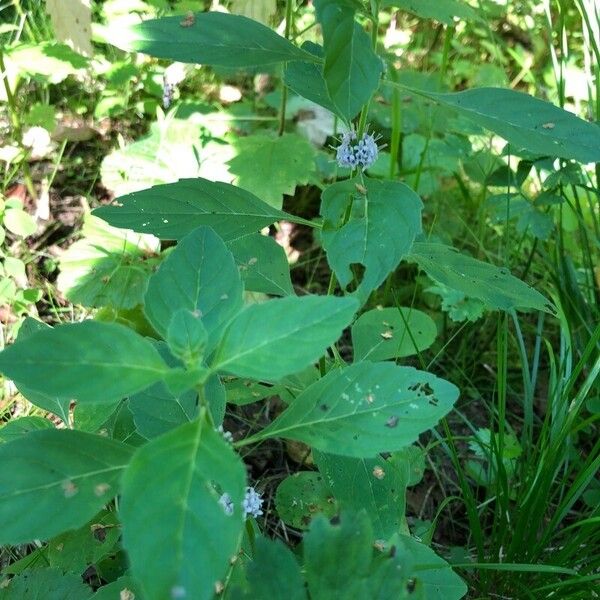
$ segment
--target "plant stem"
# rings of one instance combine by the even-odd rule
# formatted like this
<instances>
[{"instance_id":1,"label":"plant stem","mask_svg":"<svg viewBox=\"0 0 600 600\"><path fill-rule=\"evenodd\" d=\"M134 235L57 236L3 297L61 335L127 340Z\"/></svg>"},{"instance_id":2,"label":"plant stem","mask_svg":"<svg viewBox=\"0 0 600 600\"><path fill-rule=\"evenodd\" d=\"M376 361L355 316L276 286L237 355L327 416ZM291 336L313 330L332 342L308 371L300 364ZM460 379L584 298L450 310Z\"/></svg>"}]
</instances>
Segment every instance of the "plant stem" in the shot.
<instances>
[{"instance_id":1,"label":"plant stem","mask_svg":"<svg viewBox=\"0 0 600 600\"><path fill-rule=\"evenodd\" d=\"M287 97L288 96L287 87L283 79L283 71L282 73L282 81L281 100L278 136L282 136L284 132L285 128ZM289 41L292 28L293 16L293 0L286 0L285 36ZM283 69L284 71L287 63L284 63Z\"/></svg>"},{"instance_id":2,"label":"plant stem","mask_svg":"<svg viewBox=\"0 0 600 600\"><path fill-rule=\"evenodd\" d=\"M17 109L15 98L8 82L8 75L4 60L4 55L0 47L0 76L2 79L7 100L8 110L16 141L20 148L25 154L21 164L25 184L32 199L36 199L36 193L26 156L29 150L23 145L22 136L22 128Z\"/></svg>"}]
</instances>

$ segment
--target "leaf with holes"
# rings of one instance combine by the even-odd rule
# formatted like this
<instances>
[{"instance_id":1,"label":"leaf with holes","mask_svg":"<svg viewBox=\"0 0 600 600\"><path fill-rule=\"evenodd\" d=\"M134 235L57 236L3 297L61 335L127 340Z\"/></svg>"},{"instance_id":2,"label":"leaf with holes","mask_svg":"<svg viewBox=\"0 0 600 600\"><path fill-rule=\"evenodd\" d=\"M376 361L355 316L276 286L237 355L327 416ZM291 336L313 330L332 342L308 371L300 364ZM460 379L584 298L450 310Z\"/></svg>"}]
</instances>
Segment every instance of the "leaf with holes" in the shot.
<instances>
[{"instance_id":1,"label":"leaf with holes","mask_svg":"<svg viewBox=\"0 0 600 600\"><path fill-rule=\"evenodd\" d=\"M124 444L94 435L72 430L57 430L53 429L33 432L0 446L0 461L4 468L0 472L0 518L3 524L0 533L0 544L19 544L37 539L46 540L65 531L83 526L90 519L119 491L120 477L132 454L132 449Z\"/></svg>"},{"instance_id":2,"label":"leaf with holes","mask_svg":"<svg viewBox=\"0 0 600 600\"><path fill-rule=\"evenodd\" d=\"M279 516L286 524L299 529L307 529L313 517L317 514L323 514L327 517L333 517L337 511L337 507L332 491L323 474L312 471L302 471L286 477L278 486L275 499L275 505Z\"/></svg>"},{"instance_id":3,"label":"leaf with holes","mask_svg":"<svg viewBox=\"0 0 600 600\"><path fill-rule=\"evenodd\" d=\"M430 347L437 335L437 328L434 321L427 314L412 308L398 307L400 308L378 308L363 313L352 326L352 338L355 361L366 360L377 361L414 355Z\"/></svg>"},{"instance_id":4,"label":"leaf with holes","mask_svg":"<svg viewBox=\"0 0 600 600\"><path fill-rule=\"evenodd\" d=\"M242 507L246 480L245 469L240 459L227 442L206 423L196 420L155 439L138 449L123 477L120 515L123 526L123 543L130 559L132 573L144 588L144 598L151 600L191 597L200 600L210 600L213 596L216 582L224 577L229 566L229 560L238 550L243 529L244 515ZM225 492L230 498L232 509L231 513L220 499Z\"/></svg>"},{"instance_id":5,"label":"leaf with holes","mask_svg":"<svg viewBox=\"0 0 600 600\"><path fill-rule=\"evenodd\" d=\"M583 163L600 162L600 127L550 103L514 90L499 88L479 88L455 93L443 94L414 89L400 84L390 84L427 98L456 111L476 124L493 132L507 140L513 147L513 151L526 150L542 156L550 156L577 160Z\"/></svg>"},{"instance_id":6,"label":"leaf with holes","mask_svg":"<svg viewBox=\"0 0 600 600\"><path fill-rule=\"evenodd\" d=\"M283 247L276 242L272 237L256 233L231 241L227 245L233 255L243 280L245 290L280 296L285 296L293 294L293 289L291 281L289 263Z\"/></svg>"},{"instance_id":7,"label":"leaf with holes","mask_svg":"<svg viewBox=\"0 0 600 600\"><path fill-rule=\"evenodd\" d=\"M431 278L450 288L460 291L467 296L479 299L489 308L497 310L530 309L542 310L555 315L555 308L543 295L522 281L511 275L507 269L500 268L459 253L453 248L442 244L426 242L416 242L406 260L417 263Z\"/></svg>"},{"instance_id":8,"label":"leaf with holes","mask_svg":"<svg viewBox=\"0 0 600 600\"><path fill-rule=\"evenodd\" d=\"M431 374L408 367L402 367L389 363L360 362L346 368L333 370L298 396L284 412L254 438L262 439L279 437L301 441L321 451L360 458L373 457L379 453L398 450L414 442L419 434L436 425L439 420L451 410L458 396L458 389L450 383Z\"/></svg>"},{"instance_id":9,"label":"leaf with holes","mask_svg":"<svg viewBox=\"0 0 600 600\"><path fill-rule=\"evenodd\" d=\"M214 182L201 178L180 180L174 183L159 185L119 197L116 204L97 208L92 213L116 227L126 228L143 233L151 233L163 239L180 239L201 225L210 227L226 242L256 232L280 219L298 221L294 217L267 204L249 192L226 183Z\"/></svg>"},{"instance_id":10,"label":"leaf with holes","mask_svg":"<svg viewBox=\"0 0 600 600\"><path fill-rule=\"evenodd\" d=\"M407 186L399 182L381 181L365 177L364 180L357 178L336 183L326 188L322 195L321 214L324 218L322 240L329 264L344 289L353 280L352 265L358 263L365 267L365 272L356 293L360 300L365 302L372 290L376 289L399 264L404 255L408 253L417 234L421 232L421 219L422 203L419 197ZM367 193L362 192L363 182Z\"/></svg>"},{"instance_id":11,"label":"leaf with holes","mask_svg":"<svg viewBox=\"0 0 600 600\"><path fill-rule=\"evenodd\" d=\"M405 516L406 500L406 488L418 482L423 472L424 464L424 453L415 446L409 446L385 459L381 456L370 459L360 459L316 452L313 455L320 472L328 482L336 501L345 510L366 510L370 516L375 536L380 539L388 539L395 533L408 532Z\"/></svg>"}]
</instances>

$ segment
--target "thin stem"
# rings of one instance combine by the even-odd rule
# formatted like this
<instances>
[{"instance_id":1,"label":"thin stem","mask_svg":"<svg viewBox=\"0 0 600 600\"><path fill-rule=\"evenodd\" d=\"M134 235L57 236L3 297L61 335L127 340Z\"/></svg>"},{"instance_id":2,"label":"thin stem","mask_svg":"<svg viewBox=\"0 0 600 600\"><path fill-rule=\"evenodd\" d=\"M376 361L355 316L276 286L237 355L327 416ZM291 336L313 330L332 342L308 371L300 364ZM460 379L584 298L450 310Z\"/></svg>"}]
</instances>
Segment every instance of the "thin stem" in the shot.
<instances>
[{"instance_id":1,"label":"thin stem","mask_svg":"<svg viewBox=\"0 0 600 600\"><path fill-rule=\"evenodd\" d=\"M286 110L288 92L283 77L283 72L282 74L282 83L281 100L278 136L282 136L285 130ZM285 36L289 41L292 28L293 16L293 0L286 0ZM284 72L287 63L284 63L283 68Z\"/></svg>"},{"instance_id":2,"label":"thin stem","mask_svg":"<svg viewBox=\"0 0 600 600\"><path fill-rule=\"evenodd\" d=\"M27 160L28 149L23 144L22 137L22 128L17 109L15 98L8 82L8 75L5 64L2 49L0 49L0 76L2 79L7 101L9 114L17 144L25 154L21 164L26 187L31 197L35 199L37 195L35 189Z\"/></svg>"}]
</instances>

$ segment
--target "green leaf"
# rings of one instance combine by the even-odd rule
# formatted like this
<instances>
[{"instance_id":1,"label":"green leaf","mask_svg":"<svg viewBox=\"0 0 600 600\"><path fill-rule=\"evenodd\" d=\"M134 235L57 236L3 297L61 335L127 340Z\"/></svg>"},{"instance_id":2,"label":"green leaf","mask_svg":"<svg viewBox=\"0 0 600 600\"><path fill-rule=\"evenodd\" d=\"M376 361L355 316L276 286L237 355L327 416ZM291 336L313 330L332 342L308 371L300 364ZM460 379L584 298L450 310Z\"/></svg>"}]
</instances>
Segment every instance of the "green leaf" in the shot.
<instances>
[{"instance_id":1,"label":"green leaf","mask_svg":"<svg viewBox=\"0 0 600 600\"><path fill-rule=\"evenodd\" d=\"M270 300L264 303L248 306L231 322L213 360L212 369L261 380L276 381L289 374L299 371L319 358L328 346L336 341L345 327L350 323L357 308L357 302L351 298L304 296Z\"/></svg>"},{"instance_id":2,"label":"green leaf","mask_svg":"<svg viewBox=\"0 0 600 600\"><path fill-rule=\"evenodd\" d=\"M284 81L287 87L299 95L325 108L331 112L344 119L345 115L336 107L331 98L324 78L322 65L303 61L294 61L286 64L284 75ZM323 49L319 44L307 41L302 44L302 48L320 59L323 57Z\"/></svg>"},{"instance_id":3,"label":"green leaf","mask_svg":"<svg viewBox=\"0 0 600 600\"><path fill-rule=\"evenodd\" d=\"M448 25L452 25L455 17L468 21L481 21L481 19L476 11L463 1L455 0L383 0L383 6L393 6L409 12L418 17L425 19L434 19Z\"/></svg>"},{"instance_id":4,"label":"green leaf","mask_svg":"<svg viewBox=\"0 0 600 600\"><path fill-rule=\"evenodd\" d=\"M119 309L131 309L142 303L149 276L157 263L160 250L160 241L154 237L111 227L101 219L88 214L84 218L82 233L84 237L70 246L59 258L60 271L57 281L57 286L71 302L88 307L110 306Z\"/></svg>"},{"instance_id":5,"label":"green leaf","mask_svg":"<svg viewBox=\"0 0 600 600\"><path fill-rule=\"evenodd\" d=\"M160 382L136 394L132 395L128 401L137 430L144 438L151 439L191 421L197 415L197 393L192 389L177 395L170 392L164 383Z\"/></svg>"},{"instance_id":6,"label":"green leaf","mask_svg":"<svg viewBox=\"0 0 600 600\"><path fill-rule=\"evenodd\" d=\"M321 214L324 219L322 240L329 264L344 288L353 280L351 265L357 263L364 265L366 269L356 293L364 303L369 293L378 287L397 266L405 254L409 252L416 235L421 232L421 200L411 189L402 183L364 178L365 195L360 190L363 186L361 179L356 178L336 183L326 188L322 195ZM348 221L344 222L348 209L350 213Z\"/></svg>"},{"instance_id":7,"label":"green leaf","mask_svg":"<svg viewBox=\"0 0 600 600\"><path fill-rule=\"evenodd\" d=\"M48 419L36 416L27 416L25 417L13 418L9 421L0 427L0 442L9 442L13 440L18 439L33 431L48 429L54 429L54 424Z\"/></svg>"},{"instance_id":8,"label":"green leaf","mask_svg":"<svg viewBox=\"0 0 600 600\"><path fill-rule=\"evenodd\" d=\"M0 461L4 468L0 472L0 515L3 525L0 531L0 544L18 544L38 539L45 540L70 529L81 527L91 518L118 492L119 480L122 471L129 461L132 452L129 446L109 439L73 430L46 430L32 432L27 435L0 446Z\"/></svg>"},{"instance_id":9,"label":"green leaf","mask_svg":"<svg viewBox=\"0 0 600 600\"><path fill-rule=\"evenodd\" d=\"M256 233L228 242L227 246L233 255L243 280L245 290L280 296L285 296L293 294L293 289L290 276L289 263L283 247L271 237Z\"/></svg>"},{"instance_id":10,"label":"green leaf","mask_svg":"<svg viewBox=\"0 0 600 600\"><path fill-rule=\"evenodd\" d=\"M359 459L314 452L313 455L320 472L329 483L336 500L343 509L357 511L366 510L370 517L375 537L388 540L394 533L407 532L405 516L407 486L413 483L414 471L418 466L415 459L415 450L421 458L423 453L412 445L386 458ZM422 475L422 466L419 471Z\"/></svg>"},{"instance_id":11,"label":"green leaf","mask_svg":"<svg viewBox=\"0 0 600 600\"><path fill-rule=\"evenodd\" d=\"M433 279L448 287L480 300L489 308L497 310L528 309L542 310L555 315L555 310L551 303L540 293L509 273L508 269L500 268L459 253L451 247L436 243L424 242L416 242L407 260L415 262Z\"/></svg>"},{"instance_id":12,"label":"green leaf","mask_svg":"<svg viewBox=\"0 0 600 600\"><path fill-rule=\"evenodd\" d=\"M354 21L354 9L335 0L315 0L316 15L323 29L325 59L323 73L329 96L338 110L348 121L356 115L378 87L384 64L373 50L370 38L358 23Z\"/></svg>"},{"instance_id":13,"label":"green leaf","mask_svg":"<svg viewBox=\"0 0 600 600\"><path fill-rule=\"evenodd\" d=\"M153 326L165 339L172 318L181 308L196 314L200 317L209 337L207 352L213 347L222 329L243 306L243 288L240 276L232 255L218 235L209 227L199 227L181 240L173 251L163 262L156 273L150 278L145 296L144 313Z\"/></svg>"},{"instance_id":14,"label":"green leaf","mask_svg":"<svg viewBox=\"0 0 600 600\"><path fill-rule=\"evenodd\" d=\"M27 237L33 235L37 230L36 220L23 210L19 208L9 208L4 212L3 221L3 225L11 232L21 237Z\"/></svg>"},{"instance_id":15,"label":"green leaf","mask_svg":"<svg viewBox=\"0 0 600 600\"><path fill-rule=\"evenodd\" d=\"M139 232L151 233L163 239L172 239L179 240L199 226L210 226L225 242L253 233L281 219L285 219L294 221L294 217L272 207L257 198L249 192L228 184L199 178L181 180L175 183L160 185L120 197L115 205L97 208L92 212L115 227L129 228Z\"/></svg>"},{"instance_id":16,"label":"green leaf","mask_svg":"<svg viewBox=\"0 0 600 600\"><path fill-rule=\"evenodd\" d=\"M93 596L91 588L83 583L80 576L72 574L65 574L59 569L34 569L19 574L4 585L4 580L0 586L0 600L37 600L41 598L45 600L90 600Z\"/></svg>"},{"instance_id":17,"label":"green leaf","mask_svg":"<svg viewBox=\"0 0 600 600\"><path fill-rule=\"evenodd\" d=\"M245 485L245 467L230 446L208 425L198 420L180 427L150 442L138 450L124 475L120 512L123 528L123 542L130 558L133 575L143 584L145 600L159 600L190 597L199 600L213 598L215 582L222 579L229 566L229 561L239 547L243 526L243 510L241 506ZM234 506L232 514L228 514L219 500L223 493L228 493Z\"/></svg>"},{"instance_id":18,"label":"green leaf","mask_svg":"<svg viewBox=\"0 0 600 600\"><path fill-rule=\"evenodd\" d=\"M305 600L306 596L303 580L298 563L292 551L279 540L271 540L261 536L255 540L255 551L253 559L247 567L247 577L249 585L249 598L258 599L262 598L266 599Z\"/></svg>"},{"instance_id":19,"label":"green leaf","mask_svg":"<svg viewBox=\"0 0 600 600\"><path fill-rule=\"evenodd\" d=\"M113 402L127 395L140 391L165 377L169 370L151 343L122 325L103 323L88 320L80 323L63 325L41 330L5 349L0 355L0 370L11 379L26 382L28 388L46 395L89 402Z\"/></svg>"},{"instance_id":20,"label":"green leaf","mask_svg":"<svg viewBox=\"0 0 600 600\"><path fill-rule=\"evenodd\" d=\"M122 576L115 581L98 589L93 598L93 600L143 600L143 598L140 584L130 576Z\"/></svg>"},{"instance_id":21,"label":"green leaf","mask_svg":"<svg viewBox=\"0 0 600 600\"><path fill-rule=\"evenodd\" d=\"M435 553L432 549L410 537L404 535L399 537L401 544L399 552L408 556L414 565L414 577L424 589L427 600L458 600L467 594L467 587L460 577L454 573L449 564Z\"/></svg>"},{"instance_id":22,"label":"green leaf","mask_svg":"<svg viewBox=\"0 0 600 600\"><path fill-rule=\"evenodd\" d=\"M346 368L333 370L297 397L288 409L257 435L258 439L280 437L302 441L321 451L360 458L373 457L378 453L398 450L415 441L420 433L432 427L451 410L458 396L458 389L450 383L431 374L408 367L402 367L389 363L377 363L361 362Z\"/></svg>"},{"instance_id":23,"label":"green leaf","mask_svg":"<svg viewBox=\"0 0 600 600\"><path fill-rule=\"evenodd\" d=\"M22 382L15 381L15 384L20 393L30 402L34 405L58 416L66 423L69 422L70 398L60 398L46 394L42 391L35 391ZM30 317L26 317L19 330L17 342L22 342L35 333L39 331L50 330L48 325Z\"/></svg>"},{"instance_id":24,"label":"green leaf","mask_svg":"<svg viewBox=\"0 0 600 600\"><path fill-rule=\"evenodd\" d=\"M307 529L313 517L317 514L323 514L327 517L333 517L336 513L338 508L334 500L332 491L323 474L312 471L301 471L286 477L278 486L275 499L275 504L278 515L286 524L298 529Z\"/></svg>"},{"instance_id":25,"label":"green leaf","mask_svg":"<svg viewBox=\"0 0 600 600\"><path fill-rule=\"evenodd\" d=\"M426 314L416 309L400 307L401 308L378 308L363 313L352 326L352 338L355 362L366 359L373 361L377 361L414 355L430 347L437 335L437 328L434 321Z\"/></svg>"},{"instance_id":26,"label":"green leaf","mask_svg":"<svg viewBox=\"0 0 600 600\"><path fill-rule=\"evenodd\" d=\"M174 355L185 363L193 364L198 362L202 356L207 343L208 335L207 331L202 322L199 311L194 313L186 309L179 309L174 314L171 319L167 330L166 339L170 349Z\"/></svg>"},{"instance_id":27,"label":"green leaf","mask_svg":"<svg viewBox=\"0 0 600 600\"><path fill-rule=\"evenodd\" d=\"M315 61L314 57L298 48L266 26L246 17L218 12L204 12L188 17L176 16L144 21L131 27L127 30L120 29L111 36L111 43L124 50L141 52L160 58L165 58L187 63L197 63L239 68L272 64L293 60L302 60Z\"/></svg>"},{"instance_id":28,"label":"green leaf","mask_svg":"<svg viewBox=\"0 0 600 600\"><path fill-rule=\"evenodd\" d=\"M311 143L305 138L297 134L287 133L276 138L265 134L255 134L235 139L234 145L238 151L237 155L228 162L231 173L237 177L236 184L276 208L281 210L284 194L293 195L297 185L308 183L314 167L315 150Z\"/></svg>"},{"instance_id":29,"label":"green leaf","mask_svg":"<svg viewBox=\"0 0 600 600\"><path fill-rule=\"evenodd\" d=\"M427 98L457 111L478 125L492 131L505 139L512 145L515 152L523 149L544 156L554 156L567 159L574 159L583 163L600 162L600 127L593 123L587 122L573 114L552 104L518 91L500 88L482 88L447 94L440 94L422 90L418 90L394 83L402 89Z\"/></svg>"},{"instance_id":30,"label":"green leaf","mask_svg":"<svg viewBox=\"0 0 600 600\"><path fill-rule=\"evenodd\" d=\"M310 597L314 600L329 600L333 598L372 598L368 585L368 577L372 559L374 535L368 517L364 511L356 514L344 513L332 523L322 516L317 516L311 524L310 530L303 540L306 575Z\"/></svg>"}]
</instances>

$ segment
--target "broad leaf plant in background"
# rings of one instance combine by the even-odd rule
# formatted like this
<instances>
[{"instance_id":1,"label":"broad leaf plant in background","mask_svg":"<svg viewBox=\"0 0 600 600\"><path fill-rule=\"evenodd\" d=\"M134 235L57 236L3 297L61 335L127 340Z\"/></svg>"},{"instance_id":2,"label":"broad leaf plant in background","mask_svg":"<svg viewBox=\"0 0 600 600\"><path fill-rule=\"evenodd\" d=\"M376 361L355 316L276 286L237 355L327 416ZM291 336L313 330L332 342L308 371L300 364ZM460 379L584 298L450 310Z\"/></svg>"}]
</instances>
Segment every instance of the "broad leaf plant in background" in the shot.
<instances>
[{"instance_id":1,"label":"broad leaf plant in background","mask_svg":"<svg viewBox=\"0 0 600 600\"><path fill-rule=\"evenodd\" d=\"M370 299L402 263L414 265L436 282L436 291L473 300L484 310L502 310L516 319L518 309L556 315L555 303L504 268L467 256L423 229L419 177L402 184L395 175L399 124L385 140L371 110L376 96L406 97L414 106L491 131L507 141L507 153L528 158L600 163L599 128L550 103L507 89L482 87L449 94L409 82L377 42L379 12L391 6L452 24L454 18L478 18L477 11L460 2L313 0L321 40L292 43L294 1L288 0L284 36L249 17L210 11L163 17L109 33L117 47L172 61L234 69L275 69L282 74L282 127L241 141L239 155L228 162L237 185L211 180L208 174L127 192L86 218L84 237L65 254L59 285L73 301L99 311L94 319L52 327L27 318L16 342L0 353L0 370L35 405L61 418L64 429L36 416L19 419L3 428L0 449L0 544L37 543L36 556L0 588L0 598L25 598L26 589L51 590L53 598L141 598L147 600L223 598L426 598L450 600L466 595L466 584L425 541L412 534L405 517L406 489L419 481L424 455L414 443L452 411L460 392L453 382L402 362L433 345L438 329L427 313L402 305L372 307ZM307 219L283 207L281 198L299 183L313 180L314 149L284 131L286 100L293 92L335 115L336 141L328 159L338 175L323 185L319 218ZM295 294L284 249L260 231L283 220L314 229L331 268L327 295ZM273 504L266 504L244 465L244 457L259 444L273 439L301 444L315 467L289 476L280 483ZM244 437L233 436L224 423L228 404L241 406L278 395L285 408ZM271 510L303 534L301 545L293 549L265 534L261 521ZM95 592L75 575L90 554L109 583ZM109 538L103 545L119 558L110 566L93 540L96 528ZM165 104L170 104L172 89L165 88ZM492 476L476 465L480 479ZM525 410L526 427L534 417Z\"/></svg>"}]
</instances>

